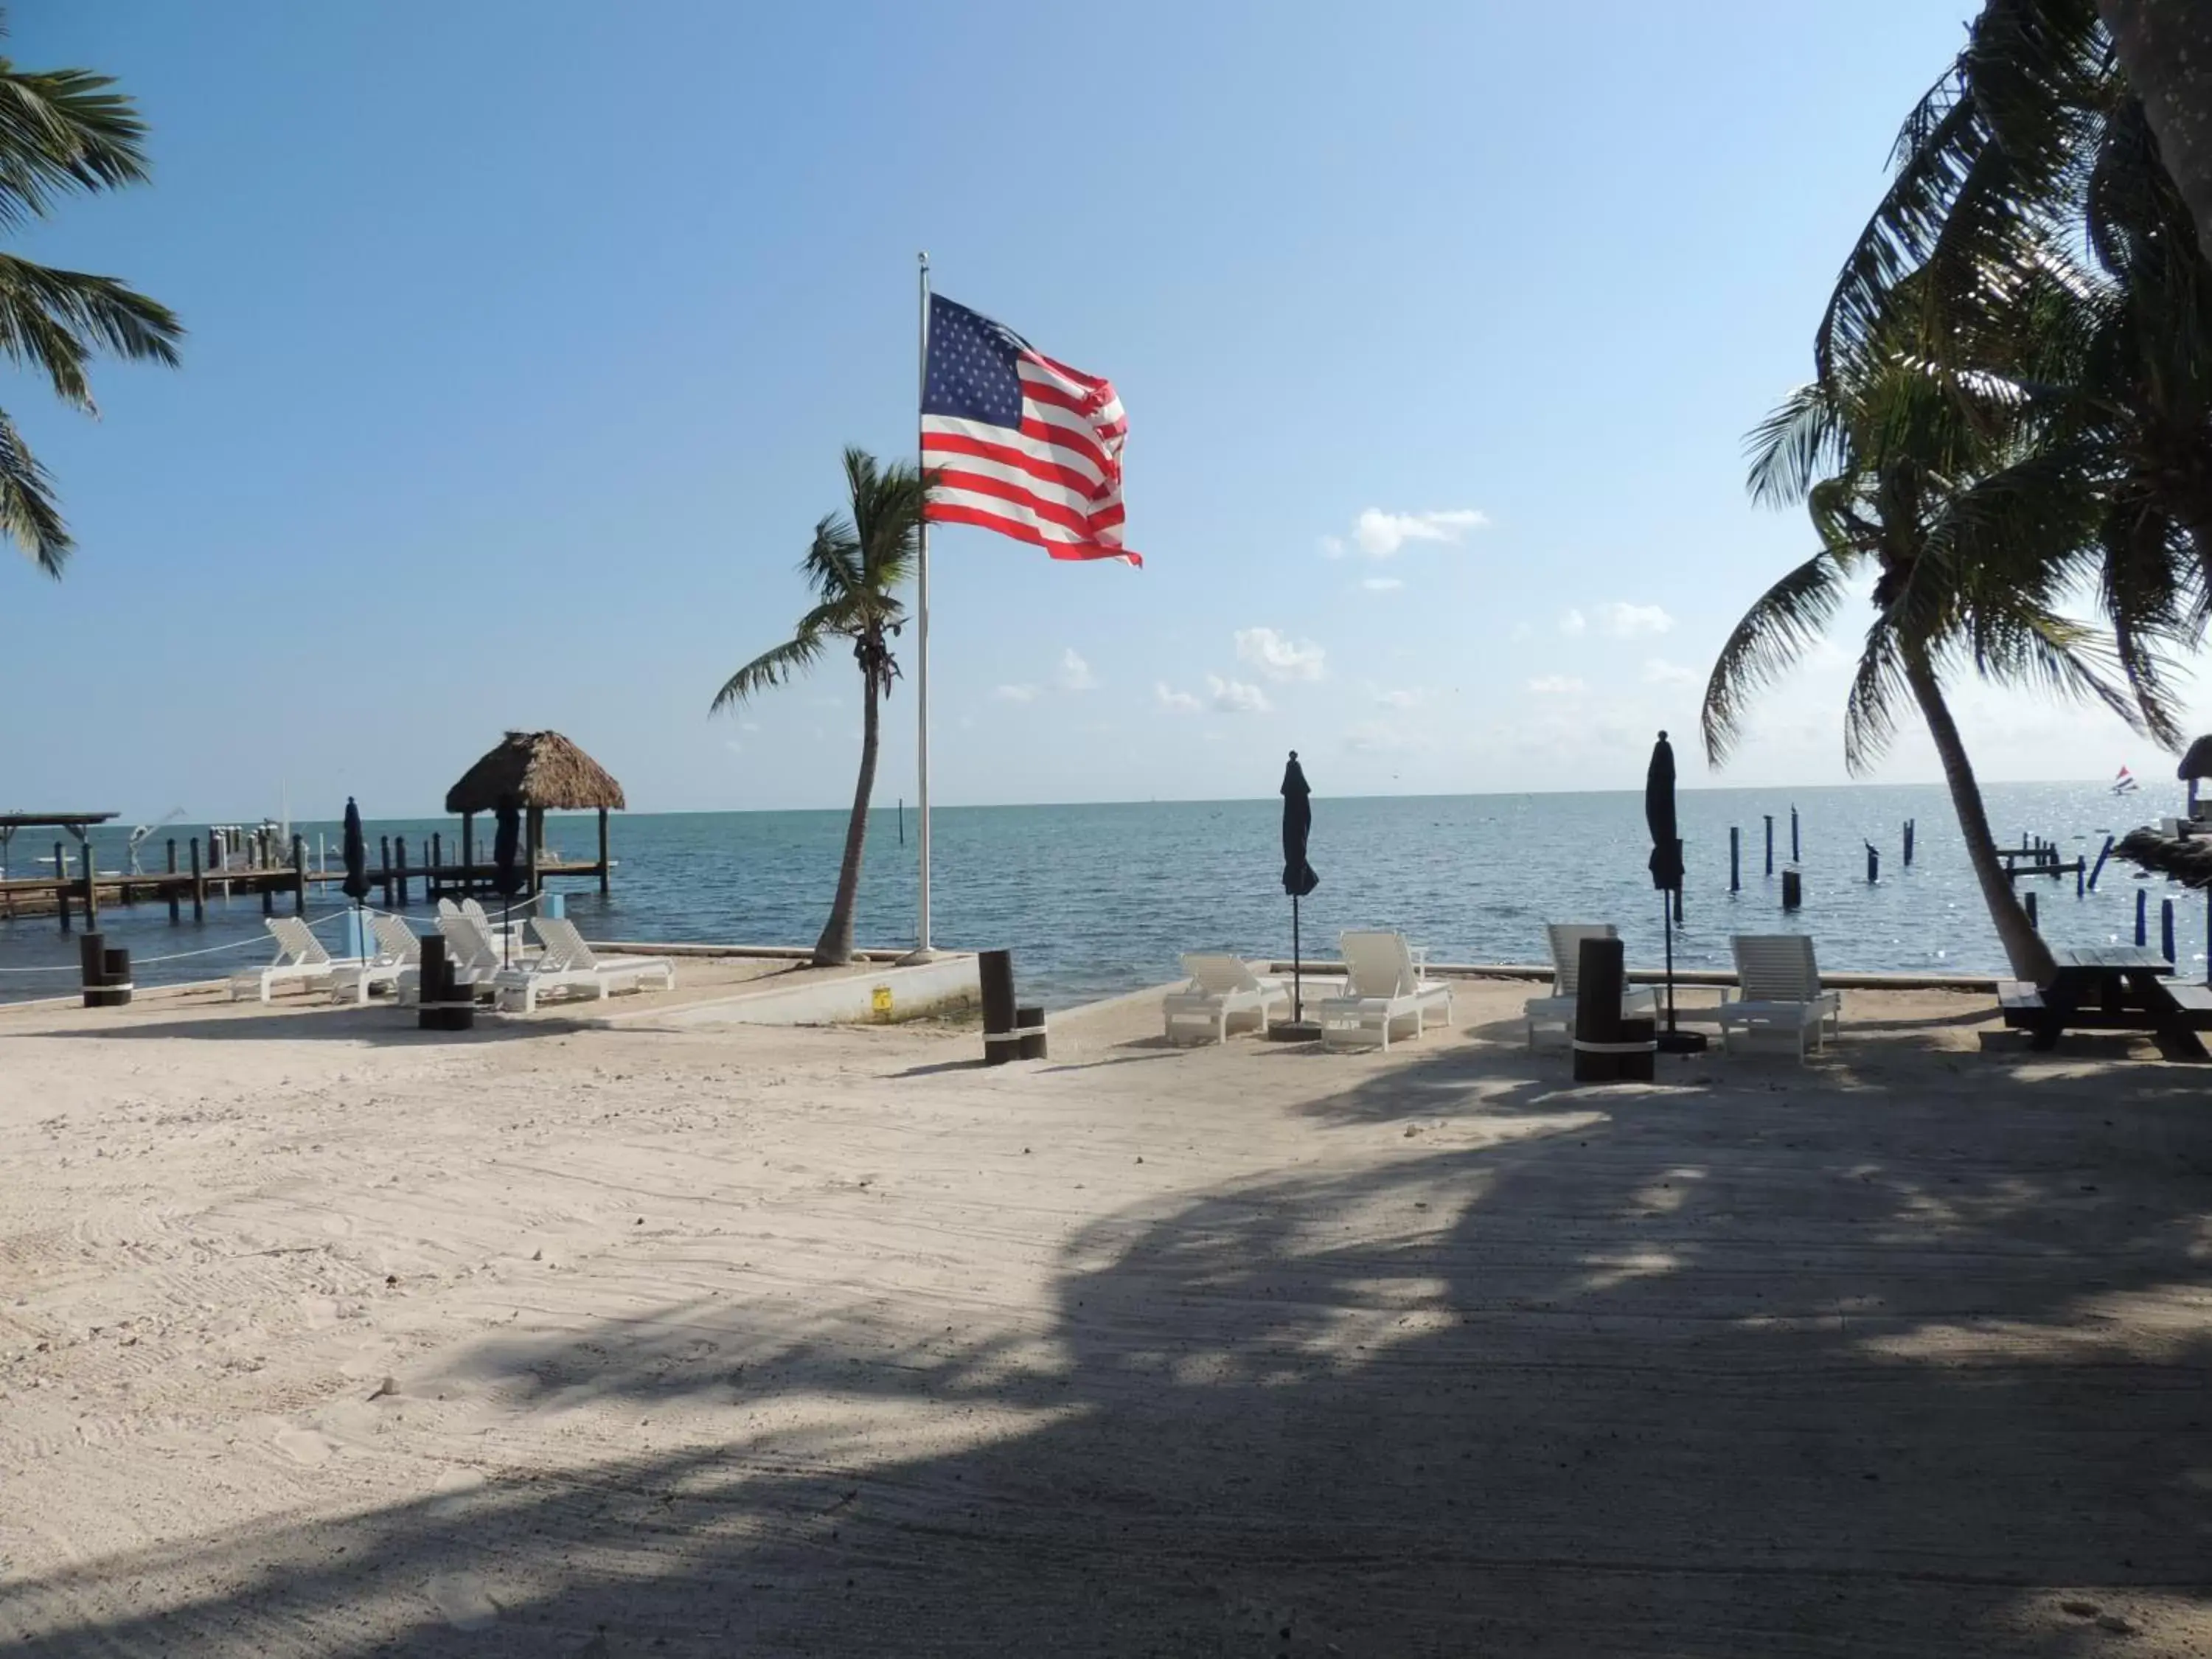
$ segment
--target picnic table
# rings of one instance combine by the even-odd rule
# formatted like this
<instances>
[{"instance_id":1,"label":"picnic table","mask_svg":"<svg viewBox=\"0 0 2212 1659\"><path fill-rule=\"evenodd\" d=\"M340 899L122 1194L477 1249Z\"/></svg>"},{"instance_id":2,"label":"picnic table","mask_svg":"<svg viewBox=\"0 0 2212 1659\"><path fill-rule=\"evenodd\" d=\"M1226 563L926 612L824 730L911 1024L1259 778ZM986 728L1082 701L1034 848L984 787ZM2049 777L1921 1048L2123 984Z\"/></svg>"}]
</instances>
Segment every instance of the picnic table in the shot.
<instances>
[{"instance_id":1,"label":"picnic table","mask_svg":"<svg viewBox=\"0 0 2212 1659\"><path fill-rule=\"evenodd\" d=\"M2033 1048L2051 1050L2067 1030L2138 1030L2153 1033L2165 1057L2179 1060L2212 1060L2197 1033L2212 1028L2212 986L2173 983L2174 965L2156 951L2138 946L2114 945L2054 951L2056 970L2046 985L2013 981L2000 988L2000 1003L2006 1025L2030 1032Z\"/></svg>"}]
</instances>

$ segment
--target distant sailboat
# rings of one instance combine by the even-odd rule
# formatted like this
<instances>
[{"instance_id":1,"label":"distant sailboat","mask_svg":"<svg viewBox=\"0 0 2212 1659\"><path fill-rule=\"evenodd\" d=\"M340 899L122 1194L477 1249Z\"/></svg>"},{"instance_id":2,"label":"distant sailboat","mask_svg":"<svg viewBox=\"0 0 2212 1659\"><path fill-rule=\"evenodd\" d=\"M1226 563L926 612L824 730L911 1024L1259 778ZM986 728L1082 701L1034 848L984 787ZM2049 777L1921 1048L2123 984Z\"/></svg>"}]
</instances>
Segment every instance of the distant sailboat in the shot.
<instances>
[{"instance_id":1,"label":"distant sailboat","mask_svg":"<svg viewBox=\"0 0 2212 1659\"><path fill-rule=\"evenodd\" d=\"M2126 765L2122 765L2115 780L2110 787L2110 792L2116 796L2126 795L2136 792L2138 787L2137 782Z\"/></svg>"}]
</instances>

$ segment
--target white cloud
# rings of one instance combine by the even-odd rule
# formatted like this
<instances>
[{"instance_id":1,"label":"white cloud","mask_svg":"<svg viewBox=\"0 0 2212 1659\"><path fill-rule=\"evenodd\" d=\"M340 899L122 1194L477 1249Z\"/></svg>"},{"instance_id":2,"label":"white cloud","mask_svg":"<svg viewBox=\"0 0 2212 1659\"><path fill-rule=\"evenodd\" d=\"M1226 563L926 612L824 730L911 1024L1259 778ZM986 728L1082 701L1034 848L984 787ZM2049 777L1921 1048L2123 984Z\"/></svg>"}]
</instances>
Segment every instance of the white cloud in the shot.
<instances>
[{"instance_id":1,"label":"white cloud","mask_svg":"<svg viewBox=\"0 0 2212 1659\"><path fill-rule=\"evenodd\" d=\"M1385 707L1404 710L1419 707L1428 702L1431 694L1428 690L1419 688L1386 689L1372 687L1372 696L1376 702Z\"/></svg>"},{"instance_id":2,"label":"white cloud","mask_svg":"<svg viewBox=\"0 0 2212 1659\"><path fill-rule=\"evenodd\" d=\"M1360 585L1364 589L1372 592L1388 592L1400 590L1404 585L1401 579L1394 577L1370 577L1363 580Z\"/></svg>"},{"instance_id":3,"label":"white cloud","mask_svg":"<svg viewBox=\"0 0 2212 1659\"><path fill-rule=\"evenodd\" d=\"M1206 679L1213 706L1217 712L1227 714L1264 714L1271 711L1272 706L1261 688L1255 684L1225 679L1209 673Z\"/></svg>"},{"instance_id":4,"label":"white cloud","mask_svg":"<svg viewBox=\"0 0 2212 1659\"><path fill-rule=\"evenodd\" d=\"M1487 516L1479 510L1465 508L1412 513L1394 513L1370 507L1360 513L1352 527L1352 540L1360 552L1371 558L1386 558L1396 555L1407 542L1459 543L1468 532L1487 526Z\"/></svg>"},{"instance_id":5,"label":"white cloud","mask_svg":"<svg viewBox=\"0 0 2212 1659\"><path fill-rule=\"evenodd\" d=\"M1075 692L1086 691L1097 689L1099 683L1087 662L1071 647L1064 651L1059 678L1062 689Z\"/></svg>"},{"instance_id":6,"label":"white cloud","mask_svg":"<svg viewBox=\"0 0 2212 1659\"><path fill-rule=\"evenodd\" d=\"M1154 689L1156 701L1162 708L1176 713L1195 713L1201 708L1200 698L1189 693L1173 690L1164 681L1156 682Z\"/></svg>"},{"instance_id":7,"label":"white cloud","mask_svg":"<svg viewBox=\"0 0 2212 1659\"><path fill-rule=\"evenodd\" d=\"M1320 539L1320 548L1324 556L1331 559L1342 558L1348 550L1343 538L1332 535L1324 535Z\"/></svg>"},{"instance_id":8,"label":"white cloud","mask_svg":"<svg viewBox=\"0 0 2212 1659\"><path fill-rule=\"evenodd\" d=\"M1547 675L1538 677L1528 682L1527 689L1534 694L1548 696L1565 696L1579 695L1587 690L1585 683L1579 678L1563 675Z\"/></svg>"},{"instance_id":9,"label":"white cloud","mask_svg":"<svg viewBox=\"0 0 2212 1659\"><path fill-rule=\"evenodd\" d=\"M1629 638L1667 633L1674 625L1674 618L1659 605L1641 605L1616 602L1600 607L1599 620L1601 631L1613 638Z\"/></svg>"},{"instance_id":10,"label":"white cloud","mask_svg":"<svg viewBox=\"0 0 2212 1659\"><path fill-rule=\"evenodd\" d=\"M1034 684L1002 684L996 686L991 695L996 699L1018 703L1026 703L1035 700L1039 690Z\"/></svg>"},{"instance_id":11,"label":"white cloud","mask_svg":"<svg viewBox=\"0 0 2212 1659\"><path fill-rule=\"evenodd\" d=\"M1534 630L1532 625L1525 620L1516 623L1510 632L1510 639L1515 641L1523 641L1532 637Z\"/></svg>"},{"instance_id":12,"label":"white cloud","mask_svg":"<svg viewBox=\"0 0 2212 1659\"><path fill-rule=\"evenodd\" d=\"M1646 660L1644 665L1643 678L1647 684L1693 684L1701 678L1697 671L1692 668L1670 663L1662 659L1654 658Z\"/></svg>"},{"instance_id":13,"label":"white cloud","mask_svg":"<svg viewBox=\"0 0 2212 1659\"><path fill-rule=\"evenodd\" d=\"M1277 680L1317 680L1323 676L1325 653L1322 647L1308 641L1295 641L1267 627L1257 627L1237 630L1234 635L1237 658Z\"/></svg>"},{"instance_id":14,"label":"white cloud","mask_svg":"<svg viewBox=\"0 0 2212 1659\"><path fill-rule=\"evenodd\" d=\"M749 733L757 733L762 729L757 721L744 720L739 722L739 731Z\"/></svg>"},{"instance_id":15,"label":"white cloud","mask_svg":"<svg viewBox=\"0 0 2212 1659\"><path fill-rule=\"evenodd\" d=\"M1560 633L1571 636L1579 636L1586 631L1587 619L1579 609L1570 608L1560 617L1559 626Z\"/></svg>"}]
</instances>

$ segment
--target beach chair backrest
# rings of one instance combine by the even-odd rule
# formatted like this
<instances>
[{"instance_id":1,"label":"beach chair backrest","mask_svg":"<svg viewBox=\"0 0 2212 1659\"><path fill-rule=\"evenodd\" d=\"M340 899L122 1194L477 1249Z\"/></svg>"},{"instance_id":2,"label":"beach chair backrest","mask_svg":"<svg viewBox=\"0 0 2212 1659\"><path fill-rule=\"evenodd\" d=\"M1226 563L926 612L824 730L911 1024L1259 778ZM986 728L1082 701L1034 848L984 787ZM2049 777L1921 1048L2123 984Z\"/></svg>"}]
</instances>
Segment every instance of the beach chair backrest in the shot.
<instances>
[{"instance_id":1,"label":"beach chair backrest","mask_svg":"<svg viewBox=\"0 0 2212 1659\"><path fill-rule=\"evenodd\" d=\"M1187 953L1182 957L1182 968L1196 986L1209 995L1221 996L1256 988L1256 980L1243 960L1228 953Z\"/></svg>"},{"instance_id":2,"label":"beach chair backrest","mask_svg":"<svg viewBox=\"0 0 2212 1659\"><path fill-rule=\"evenodd\" d=\"M1347 990L1355 998L1390 998L1412 993L1418 983L1409 945L1401 933L1378 932L1346 932L1341 935L1340 946L1347 973Z\"/></svg>"},{"instance_id":3,"label":"beach chair backrest","mask_svg":"<svg viewBox=\"0 0 2212 1659\"><path fill-rule=\"evenodd\" d=\"M501 955L481 928L465 915L441 916L438 920L439 929L450 945L459 966L478 969L500 965Z\"/></svg>"},{"instance_id":4,"label":"beach chair backrest","mask_svg":"<svg viewBox=\"0 0 2212 1659\"><path fill-rule=\"evenodd\" d=\"M277 941L284 961L301 964L322 964L331 962L330 955L301 918L272 917L266 920L266 927Z\"/></svg>"},{"instance_id":5,"label":"beach chair backrest","mask_svg":"<svg viewBox=\"0 0 2212 1659\"><path fill-rule=\"evenodd\" d=\"M1811 1000L1820 994L1812 939L1805 934L1738 935L1732 939L1741 996L1747 1001L1800 1002Z\"/></svg>"},{"instance_id":6,"label":"beach chair backrest","mask_svg":"<svg viewBox=\"0 0 2212 1659\"><path fill-rule=\"evenodd\" d=\"M1555 974L1555 995L1573 996L1578 993L1580 943L1588 939L1611 939L1617 936L1613 924L1547 924L1547 933Z\"/></svg>"},{"instance_id":7,"label":"beach chair backrest","mask_svg":"<svg viewBox=\"0 0 2212 1659\"><path fill-rule=\"evenodd\" d=\"M530 924L544 946L543 963L545 967L590 970L599 965L598 960L573 923L563 918L535 916Z\"/></svg>"},{"instance_id":8,"label":"beach chair backrest","mask_svg":"<svg viewBox=\"0 0 2212 1659\"><path fill-rule=\"evenodd\" d=\"M489 937L494 933L494 925L481 902L471 896L461 902L461 913Z\"/></svg>"},{"instance_id":9,"label":"beach chair backrest","mask_svg":"<svg viewBox=\"0 0 2212 1659\"><path fill-rule=\"evenodd\" d=\"M392 961L406 963L420 963L420 939L404 920L394 915L378 914L371 917L371 925L379 943L380 953Z\"/></svg>"},{"instance_id":10,"label":"beach chair backrest","mask_svg":"<svg viewBox=\"0 0 2212 1659\"><path fill-rule=\"evenodd\" d=\"M460 916L464 914L459 906L451 898L441 897L436 902L436 914L441 919Z\"/></svg>"}]
</instances>

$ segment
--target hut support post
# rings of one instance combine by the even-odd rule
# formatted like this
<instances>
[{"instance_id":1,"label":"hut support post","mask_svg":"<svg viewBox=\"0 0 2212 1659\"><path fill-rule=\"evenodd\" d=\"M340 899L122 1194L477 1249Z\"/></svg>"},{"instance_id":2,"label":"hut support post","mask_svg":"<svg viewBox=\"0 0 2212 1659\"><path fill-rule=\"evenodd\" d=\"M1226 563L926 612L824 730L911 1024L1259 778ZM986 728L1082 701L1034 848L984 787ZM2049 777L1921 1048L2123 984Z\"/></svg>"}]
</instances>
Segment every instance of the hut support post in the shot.
<instances>
[{"instance_id":1,"label":"hut support post","mask_svg":"<svg viewBox=\"0 0 2212 1659\"><path fill-rule=\"evenodd\" d=\"M460 888L461 896L468 896L473 890L471 867L473 861L473 811L462 814L461 846L460 860L462 867Z\"/></svg>"},{"instance_id":2,"label":"hut support post","mask_svg":"<svg viewBox=\"0 0 2212 1659\"><path fill-rule=\"evenodd\" d=\"M527 875L526 894L534 898L542 889L538 867L543 843L544 808L531 806L526 811L526 854Z\"/></svg>"}]
</instances>

